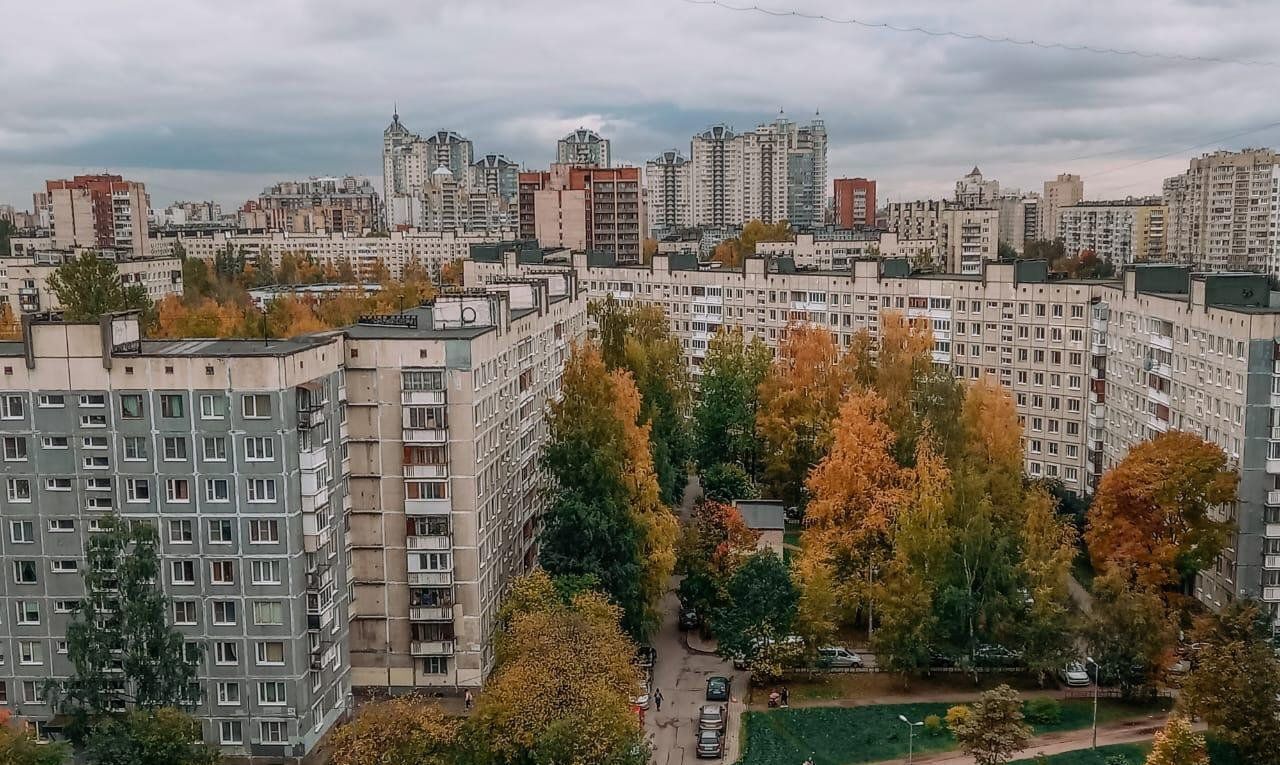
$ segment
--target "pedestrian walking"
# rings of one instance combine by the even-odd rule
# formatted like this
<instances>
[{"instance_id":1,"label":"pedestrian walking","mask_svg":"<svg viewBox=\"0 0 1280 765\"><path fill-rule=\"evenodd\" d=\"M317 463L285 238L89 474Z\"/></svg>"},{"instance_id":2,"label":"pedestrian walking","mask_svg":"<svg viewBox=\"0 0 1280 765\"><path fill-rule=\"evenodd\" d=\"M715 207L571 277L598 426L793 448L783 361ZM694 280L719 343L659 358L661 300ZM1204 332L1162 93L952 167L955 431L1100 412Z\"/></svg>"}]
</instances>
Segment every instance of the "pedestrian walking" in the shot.
<instances>
[{"instance_id":1,"label":"pedestrian walking","mask_svg":"<svg viewBox=\"0 0 1280 765\"><path fill-rule=\"evenodd\" d=\"M789 706L789 693L788 688L784 686L781 690L781 704L784 708Z\"/></svg>"},{"instance_id":2,"label":"pedestrian walking","mask_svg":"<svg viewBox=\"0 0 1280 765\"><path fill-rule=\"evenodd\" d=\"M655 690L654 699L656 710L660 712L663 700L663 696L660 690Z\"/></svg>"},{"instance_id":3,"label":"pedestrian walking","mask_svg":"<svg viewBox=\"0 0 1280 765\"><path fill-rule=\"evenodd\" d=\"M471 690L467 689L464 694L464 711L470 711L473 705L473 696Z\"/></svg>"}]
</instances>

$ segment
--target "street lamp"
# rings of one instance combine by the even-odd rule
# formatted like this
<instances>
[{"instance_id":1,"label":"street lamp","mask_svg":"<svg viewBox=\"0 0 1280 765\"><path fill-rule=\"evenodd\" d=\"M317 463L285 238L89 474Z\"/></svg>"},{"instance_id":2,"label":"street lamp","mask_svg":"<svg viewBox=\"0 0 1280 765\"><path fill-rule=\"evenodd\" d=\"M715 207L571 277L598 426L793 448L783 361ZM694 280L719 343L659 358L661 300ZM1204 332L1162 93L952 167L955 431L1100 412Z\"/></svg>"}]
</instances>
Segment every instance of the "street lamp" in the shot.
<instances>
[{"instance_id":1,"label":"street lamp","mask_svg":"<svg viewBox=\"0 0 1280 765\"><path fill-rule=\"evenodd\" d=\"M1097 750L1097 715L1099 688L1101 676L1101 666L1091 657L1086 657L1086 662L1093 665L1095 669L1093 703L1092 740L1092 748Z\"/></svg>"},{"instance_id":2,"label":"street lamp","mask_svg":"<svg viewBox=\"0 0 1280 765\"><path fill-rule=\"evenodd\" d=\"M908 765L910 765L913 761L913 746L914 728L923 725L923 721L917 722L912 722L904 715L900 714L899 719L904 723L908 725L909 735L909 742Z\"/></svg>"}]
</instances>

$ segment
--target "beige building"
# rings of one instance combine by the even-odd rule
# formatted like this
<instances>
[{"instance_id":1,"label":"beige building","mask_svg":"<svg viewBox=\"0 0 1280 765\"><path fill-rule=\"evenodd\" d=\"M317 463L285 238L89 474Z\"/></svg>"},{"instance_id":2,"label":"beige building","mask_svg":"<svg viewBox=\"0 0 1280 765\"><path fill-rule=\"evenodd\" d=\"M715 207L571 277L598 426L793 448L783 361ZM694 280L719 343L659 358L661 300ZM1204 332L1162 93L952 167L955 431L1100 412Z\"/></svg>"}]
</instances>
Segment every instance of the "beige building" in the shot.
<instances>
[{"instance_id":1,"label":"beige building","mask_svg":"<svg viewBox=\"0 0 1280 765\"><path fill-rule=\"evenodd\" d=\"M1059 224L1055 238L1062 239L1067 256L1074 256L1085 250L1091 250L1117 268L1136 262L1163 262L1167 259L1166 240L1166 225L1167 209L1160 197L1138 198L1129 197L1123 200L1081 202L1058 210Z\"/></svg>"},{"instance_id":2,"label":"beige building","mask_svg":"<svg viewBox=\"0 0 1280 765\"><path fill-rule=\"evenodd\" d=\"M1000 195L1000 183L996 180L985 180L979 168L975 166L969 173L955 183L954 202L960 206L973 208L993 206Z\"/></svg>"},{"instance_id":3,"label":"beige building","mask_svg":"<svg viewBox=\"0 0 1280 765\"><path fill-rule=\"evenodd\" d=\"M850 268L855 260L866 258L892 258L900 256L897 233L870 230L856 231L838 230L838 235L824 235L809 233L796 234L791 242L762 242L757 244L756 254L765 257L775 258L782 257L791 258L797 268L806 268L846 270Z\"/></svg>"},{"instance_id":4,"label":"beige building","mask_svg":"<svg viewBox=\"0 0 1280 765\"><path fill-rule=\"evenodd\" d=\"M1022 194L1015 191L996 197L993 206L998 211L999 241L1008 244L1018 254L1023 254L1026 242L1039 239L1039 221L1041 201L1039 194Z\"/></svg>"},{"instance_id":5,"label":"beige building","mask_svg":"<svg viewBox=\"0 0 1280 765\"><path fill-rule=\"evenodd\" d=\"M12 241L14 255L0 258L0 304L7 304L15 315L60 310L61 306L55 293L50 289L49 278L59 266L68 260L79 256L85 249L71 251L57 250L46 247L53 241L48 238L16 238ZM157 302L169 294L182 295L183 286L181 261L172 257L147 257L115 262L122 284L126 287L142 285L151 301Z\"/></svg>"},{"instance_id":6,"label":"beige building","mask_svg":"<svg viewBox=\"0 0 1280 765\"><path fill-rule=\"evenodd\" d=\"M80 248L96 250L106 257L120 260L149 257L149 202L143 183L124 180L120 175L79 175L70 180L51 180L46 182L50 208L53 242L56 249L69 250Z\"/></svg>"},{"instance_id":7,"label":"beige building","mask_svg":"<svg viewBox=\"0 0 1280 765\"><path fill-rule=\"evenodd\" d=\"M347 542L351 550L353 593L351 640L352 681L355 686L397 691L428 687L479 688L494 663L492 634L500 598L511 579L535 565L535 542L545 497L537 459L547 435L544 408L557 395L562 367L572 341L586 332L586 303L573 274L560 271L492 281L479 289L439 296L425 307L347 328L346 372L350 470Z\"/></svg>"},{"instance_id":8,"label":"beige building","mask_svg":"<svg viewBox=\"0 0 1280 765\"><path fill-rule=\"evenodd\" d=\"M383 214L381 200L368 178L346 177L312 177L302 181L284 181L267 188L258 197L258 207L266 216L266 228L294 233L343 232L356 235L383 228Z\"/></svg>"},{"instance_id":9,"label":"beige building","mask_svg":"<svg viewBox=\"0 0 1280 765\"><path fill-rule=\"evenodd\" d=\"M1079 175L1062 173L1054 180L1045 182L1040 212L1040 239L1052 240L1059 228L1058 215L1062 208L1079 203L1083 200L1083 181Z\"/></svg>"},{"instance_id":10,"label":"beige building","mask_svg":"<svg viewBox=\"0 0 1280 765\"><path fill-rule=\"evenodd\" d=\"M1169 212L1168 252L1173 260L1212 270L1245 269L1280 274L1280 167L1276 152L1266 149L1246 149L1238 152L1219 151L1191 160L1190 167L1184 174L1167 179L1164 185L1164 200Z\"/></svg>"},{"instance_id":11,"label":"beige building","mask_svg":"<svg viewBox=\"0 0 1280 765\"><path fill-rule=\"evenodd\" d=\"M655 238L661 238L680 230L692 227L694 218L692 193L693 165L679 150L671 149L646 162L644 177L645 201L648 223L648 235Z\"/></svg>"},{"instance_id":12,"label":"beige building","mask_svg":"<svg viewBox=\"0 0 1280 765\"><path fill-rule=\"evenodd\" d=\"M936 242L934 266L949 273L974 274L980 273L983 263L998 257L1000 219L998 210L987 208L963 208L945 201L924 200L912 202L889 203L886 208L888 229L897 234L900 240L932 240ZM917 254L924 252L917 247Z\"/></svg>"}]
</instances>

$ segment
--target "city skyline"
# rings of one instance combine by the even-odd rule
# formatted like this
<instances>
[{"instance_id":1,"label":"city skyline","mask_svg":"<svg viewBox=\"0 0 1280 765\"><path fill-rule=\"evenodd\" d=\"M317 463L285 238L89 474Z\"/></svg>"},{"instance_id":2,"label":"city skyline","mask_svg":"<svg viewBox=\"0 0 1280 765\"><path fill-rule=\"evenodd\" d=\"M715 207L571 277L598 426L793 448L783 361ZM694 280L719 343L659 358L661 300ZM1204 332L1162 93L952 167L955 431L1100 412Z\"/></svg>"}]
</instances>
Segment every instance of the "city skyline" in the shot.
<instances>
[{"instance_id":1,"label":"city skyline","mask_svg":"<svg viewBox=\"0 0 1280 765\"><path fill-rule=\"evenodd\" d=\"M1187 158L1215 148L1275 145L1280 127L1238 135L1274 120L1250 93L1266 83L1267 68L1067 52L924 38L672 3L633 8L505 9L502 30L486 26L487 9L473 6L420 11L378 6L356 18L337 9L323 18L299 18L288 59L245 19L190 6L144 15L124 26L129 10L81 8L59 34L58 56L36 55L58 27L46 18L13 19L33 31L0 54L17 87L0 124L0 200L23 208L44 179L106 169L146 182L156 206L177 199L206 198L237 205L277 180L326 174L378 175L378 135L395 107L415 131L456 130L489 152L500 152L533 169L551 164L557 139L582 126L610 139L616 164L639 165L666 149L686 149L690 135L720 121L744 131L773 118L781 106L797 122L820 110L830 132L830 176L877 177L885 201L941 196L974 163L1005 185L1032 189L1063 171L1084 175L1093 196L1158 193L1162 179L1181 171ZM1280 10L1249 4L1247 13L1227 13L1185 0L1144 9L1109 8L1084 16L1075 10L1031 9L993 0L976 9L927 4L907 10L879 2L860 10L868 19L1203 56L1263 57L1267 20ZM487 51L577 31L592 32L572 46L550 46L518 67L491 68ZM470 60L471 67L413 63L395 54L416 34L437 47L432 62ZM735 59L733 40L765 46L738 72L710 62ZM360 88L343 88L358 73L331 52L344 46L361 48ZM813 76L813 55L789 55L801 45L825 59L858 62ZM256 51L242 62L220 49L227 38ZM838 3L813 2L800 10L837 13ZM96 51L114 57L113 67L89 66ZM170 63L160 72L132 49ZM70 95L56 85L74 78L83 85ZM180 31L199 28L208 33L195 40ZM128 107L110 93L130 91ZM182 82L198 71L200 89ZM579 66L611 57L612 66ZM444 87L423 88L423 77Z\"/></svg>"}]
</instances>

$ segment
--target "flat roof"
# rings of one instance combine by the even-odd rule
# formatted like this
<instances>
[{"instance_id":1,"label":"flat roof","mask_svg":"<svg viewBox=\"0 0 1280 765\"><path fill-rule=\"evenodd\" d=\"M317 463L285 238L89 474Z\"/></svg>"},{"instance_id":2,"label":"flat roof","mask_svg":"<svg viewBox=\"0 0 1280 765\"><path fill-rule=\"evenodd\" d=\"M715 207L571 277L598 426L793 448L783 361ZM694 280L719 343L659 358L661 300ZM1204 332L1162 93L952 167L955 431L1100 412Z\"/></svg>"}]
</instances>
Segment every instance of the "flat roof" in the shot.
<instances>
[{"instance_id":1,"label":"flat roof","mask_svg":"<svg viewBox=\"0 0 1280 765\"><path fill-rule=\"evenodd\" d=\"M753 530L783 530L785 526L785 518L783 501L778 500L735 500L734 504L746 525Z\"/></svg>"},{"instance_id":2,"label":"flat roof","mask_svg":"<svg viewBox=\"0 0 1280 765\"><path fill-rule=\"evenodd\" d=\"M204 339L142 340L139 356L231 357L254 356L284 356L330 344L335 340L335 333L306 335L294 338L280 339Z\"/></svg>"}]
</instances>

